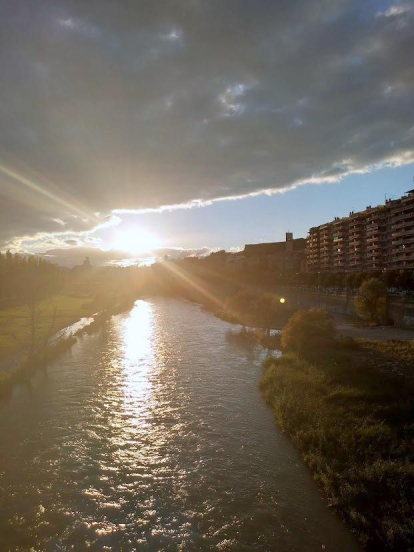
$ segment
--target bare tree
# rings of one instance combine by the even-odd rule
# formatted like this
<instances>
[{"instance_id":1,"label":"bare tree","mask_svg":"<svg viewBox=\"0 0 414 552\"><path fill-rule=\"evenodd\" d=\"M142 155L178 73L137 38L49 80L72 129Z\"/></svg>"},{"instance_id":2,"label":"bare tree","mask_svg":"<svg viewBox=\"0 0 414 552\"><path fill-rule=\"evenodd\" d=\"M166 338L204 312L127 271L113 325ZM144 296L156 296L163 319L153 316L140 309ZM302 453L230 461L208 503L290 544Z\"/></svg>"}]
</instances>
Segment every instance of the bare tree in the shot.
<instances>
[{"instance_id":1,"label":"bare tree","mask_svg":"<svg viewBox=\"0 0 414 552\"><path fill-rule=\"evenodd\" d=\"M29 359L35 356L48 345L55 344L62 336L52 337L56 330L56 324L58 307L54 302L52 297L48 298L51 309L42 308L41 302L32 293L25 306L27 314L27 322L25 326L28 330L28 334L26 338L20 338L13 331L8 334L18 343L19 343L24 353Z\"/></svg>"}]
</instances>

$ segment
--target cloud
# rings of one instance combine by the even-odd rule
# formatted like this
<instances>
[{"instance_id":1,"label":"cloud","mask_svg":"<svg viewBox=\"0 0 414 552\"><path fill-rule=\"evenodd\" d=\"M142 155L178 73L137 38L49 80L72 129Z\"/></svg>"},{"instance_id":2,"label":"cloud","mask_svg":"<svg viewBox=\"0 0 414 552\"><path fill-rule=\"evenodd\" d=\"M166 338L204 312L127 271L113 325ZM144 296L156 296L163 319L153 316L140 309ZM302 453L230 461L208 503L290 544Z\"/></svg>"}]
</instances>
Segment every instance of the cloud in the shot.
<instances>
[{"instance_id":1,"label":"cloud","mask_svg":"<svg viewBox=\"0 0 414 552\"><path fill-rule=\"evenodd\" d=\"M121 222L121 218L115 215L101 217L102 222L93 227L89 230L67 230L58 232L54 231L38 232L32 235L29 234L15 237L5 241L3 249L9 249L14 252L31 253L39 253L45 250L45 247L52 244L57 247L78 246L93 246L97 248L102 247L103 250L105 245L102 243L102 239L94 234L102 230L115 226ZM70 225L70 221L66 222L61 221L65 227ZM87 225L90 221L84 219L81 224ZM75 225L78 224L77 218L79 217L75 216Z\"/></svg>"},{"instance_id":2,"label":"cloud","mask_svg":"<svg viewBox=\"0 0 414 552\"><path fill-rule=\"evenodd\" d=\"M389 17L393 17L398 16L407 12L413 9L413 6L409 4L400 2L400 3L393 5L389 6L384 12L379 12L377 13L377 17L382 17L380 16Z\"/></svg>"},{"instance_id":3,"label":"cloud","mask_svg":"<svg viewBox=\"0 0 414 552\"><path fill-rule=\"evenodd\" d=\"M0 27L0 61L3 73L0 101L0 244L24 236L55 234L57 224L64 227L65 235L56 239L76 239L104 224L115 224L117 219L104 220L104 216L117 213L202 205L220 199L281 191L306 183L331 182L350 174L414 161L413 92L414 11L408 2L381 2L380 12L377 3L352 0L225 2L197 0L186 3L176 0L161 5L157 2L120 2L61 0L51 1L3 0Z\"/></svg>"}]
</instances>

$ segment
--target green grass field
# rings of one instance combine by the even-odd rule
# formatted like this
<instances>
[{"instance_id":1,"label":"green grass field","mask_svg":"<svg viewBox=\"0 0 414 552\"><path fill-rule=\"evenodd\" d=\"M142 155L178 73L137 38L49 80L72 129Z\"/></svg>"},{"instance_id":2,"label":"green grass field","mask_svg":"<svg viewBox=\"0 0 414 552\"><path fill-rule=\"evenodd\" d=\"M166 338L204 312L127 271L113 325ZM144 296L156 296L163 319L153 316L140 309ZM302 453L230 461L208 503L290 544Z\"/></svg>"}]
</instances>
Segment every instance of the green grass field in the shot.
<instances>
[{"instance_id":1,"label":"green grass field","mask_svg":"<svg viewBox=\"0 0 414 552\"><path fill-rule=\"evenodd\" d=\"M57 314L54 329L56 331L69 325L84 316L87 316L93 313L93 307L91 301L84 297L79 297L64 295L58 295L53 298L53 303L48 299L40 302L41 315L39 325L39 338L47 334L51 326L53 315L53 305L57 307ZM0 310L0 358L3 358L17 351L22 348L21 343L28 343L30 333L29 314L29 309L23 305L17 307ZM15 335L17 339L12 336Z\"/></svg>"}]
</instances>

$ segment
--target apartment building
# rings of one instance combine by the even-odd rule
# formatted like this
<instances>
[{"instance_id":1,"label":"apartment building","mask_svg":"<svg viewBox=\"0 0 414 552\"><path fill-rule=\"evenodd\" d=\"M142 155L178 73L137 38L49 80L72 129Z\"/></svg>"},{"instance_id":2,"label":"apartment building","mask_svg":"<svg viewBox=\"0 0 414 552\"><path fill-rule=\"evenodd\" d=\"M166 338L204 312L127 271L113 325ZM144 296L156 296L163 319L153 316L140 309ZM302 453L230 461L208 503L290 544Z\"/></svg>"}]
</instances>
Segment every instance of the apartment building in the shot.
<instances>
[{"instance_id":1,"label":"apartment building","mask_svg":"<svg viewBox=\"0 0 414 552\"><path fill-rule=\"evenodd\" d=\"M307 240L306 255L307 270L311 272L362 272L369 271L414 269L414 190L410 190L402 197L396 200L387 200L385 204L375 207L368 206L365 210L357 213L351 212L348 217L336 218L331 222L310 229Z\"/></svg>"}]
</instances>

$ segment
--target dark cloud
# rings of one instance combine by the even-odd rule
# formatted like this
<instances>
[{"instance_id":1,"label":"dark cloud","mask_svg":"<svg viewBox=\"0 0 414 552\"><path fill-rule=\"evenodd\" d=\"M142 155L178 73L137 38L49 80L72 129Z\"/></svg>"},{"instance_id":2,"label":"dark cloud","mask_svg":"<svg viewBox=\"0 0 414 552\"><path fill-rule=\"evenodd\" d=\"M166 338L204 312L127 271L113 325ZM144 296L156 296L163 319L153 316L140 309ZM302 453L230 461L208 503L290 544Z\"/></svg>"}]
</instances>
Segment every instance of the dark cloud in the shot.
<instances>
[{"instance_id":1,"label":"dark cloud","mask_svg":"<svg viewBox=\"0 0 414 552\"><path fill-rule=\"evenodd\" d=\"M0 57L2 84L0 95L0 240L37 232L71 231L82 232L100 223L94 213L106 214L114 209L145 209L200 200L205 201L288 187L306 181L332 180L383 162L404 163L413 160L414 9L412 3L350 0L291 1L191 0L116 2L107 0L69 1L1 0Z\"/></svg>"}]
</instances>

